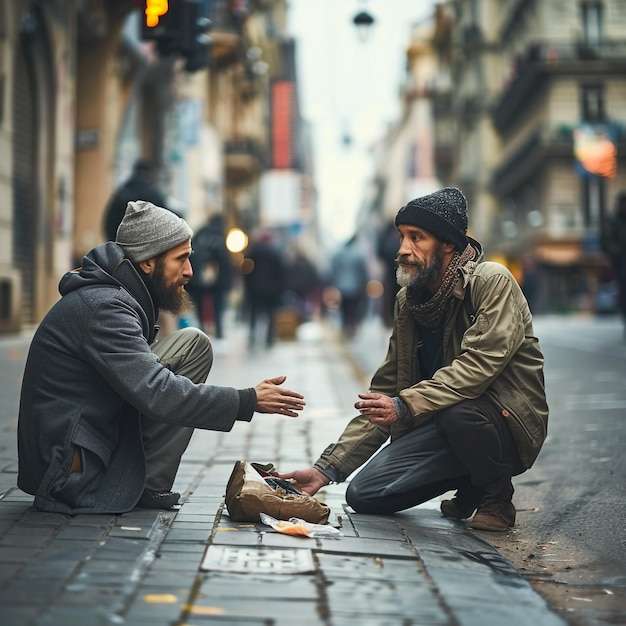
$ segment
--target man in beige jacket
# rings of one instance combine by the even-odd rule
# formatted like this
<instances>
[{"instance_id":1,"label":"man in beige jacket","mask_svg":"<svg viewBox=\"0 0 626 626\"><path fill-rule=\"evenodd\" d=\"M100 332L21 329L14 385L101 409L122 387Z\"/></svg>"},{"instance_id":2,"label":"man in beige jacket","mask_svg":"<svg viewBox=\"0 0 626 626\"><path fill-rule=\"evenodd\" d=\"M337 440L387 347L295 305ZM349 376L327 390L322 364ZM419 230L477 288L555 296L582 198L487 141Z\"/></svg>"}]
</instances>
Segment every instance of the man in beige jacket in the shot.
<instances>
[{"instance_id":1,"label":"man in beige jacket","mask_svg":"<svg viewBox=\"0 0 626 626\"><path fill-rule=\"evenodd\" d=\"M455 498L441 502L442 514L453 519L468 519L472 528L503 532L515 524L512 477L531 467L546 437L548 414L543 375L543 357L533 330L530 310L518 284L504 265L482 261L481 244L467 236L468 219L466 198L457 188L446 188L411 201L399 210L395 222L399 232L397 280L401 287L396 300L395 321L387 355L371 382L369 392L360 394L355 406L359 413L347 426L337 442L327 447L312 468L281 474L285 478L294 478L311 495L330 482L341 482L369 459L369 463L352 478L345 497L356 512L387 514L406 509L456 488ZM390 437L391 442L379 451Z\"/></svg>"}]
</instances>

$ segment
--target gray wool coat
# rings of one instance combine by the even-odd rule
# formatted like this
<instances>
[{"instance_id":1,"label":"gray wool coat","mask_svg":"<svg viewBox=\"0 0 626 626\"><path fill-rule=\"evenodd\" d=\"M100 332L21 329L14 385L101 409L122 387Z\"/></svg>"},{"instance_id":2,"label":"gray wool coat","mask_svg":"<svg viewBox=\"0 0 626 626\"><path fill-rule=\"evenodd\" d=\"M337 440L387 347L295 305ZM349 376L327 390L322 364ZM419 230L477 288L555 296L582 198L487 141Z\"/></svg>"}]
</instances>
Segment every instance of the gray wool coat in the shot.
<instances>
[{"instance_id":1,"label":"gray wool coat","mask_svg":"<svg viewBox=\"0 0 626 626\"><path fill-rule=\"evenodd\" d=\"M23 377L18 424L19 488L35 496L34 505L38 509L69 514L127 512L136 505L144 488L146 472L140 425L140 415L182 426L229 432L237 419L251 421L256 400L254 390L196 384L164 367L150 348L156 334L155 323L157 312L143 280L117 244L110 241L93 249L85 258L81 268L67 273L60 282L59 289L62 296L43 319L32 340ZM82 472L69 473L75 446L81 451Z\"/></svg>"}]
</instances>

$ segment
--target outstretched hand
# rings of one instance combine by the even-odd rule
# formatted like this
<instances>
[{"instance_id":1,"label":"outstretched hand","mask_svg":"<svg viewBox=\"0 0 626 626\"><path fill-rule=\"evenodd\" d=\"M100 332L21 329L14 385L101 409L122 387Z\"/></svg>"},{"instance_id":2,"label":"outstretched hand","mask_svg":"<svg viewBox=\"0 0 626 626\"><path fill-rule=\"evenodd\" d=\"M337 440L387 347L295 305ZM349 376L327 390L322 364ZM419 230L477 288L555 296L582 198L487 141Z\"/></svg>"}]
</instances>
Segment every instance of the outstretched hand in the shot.
<instances>
[{"instance_id":1,"label":"outstretched hand","mask_svg":"<svg viewBox=\"0 0 626 626\"><path fill-rule=\"evenodd\" d=\"M304 398L301 394L279 386L286 380L286 376L282 375L277 377L267 379L255 386L255 390L257 398L256 406L255 410L260 413L272 413L290 416L291 417L297 417L297 411L301 411L305 405Z\"/></svg>"},{"instance_id":2,"label":"outstretched hand","mask_svg":"<svg viewBox=\"0 0 626 626\"><path fill-rule=\"evenodd\" d=\"M388 396L378 393L360 393L359 397L362 401L357 401L354 406L363 415L367 416L371 423L387 426L392 424L398 420L395 406L392 399Z\"/></svg>"},{"instance_id":3,"label":"outstretched hand","mask_svg":"<svg viewBox=\"0 0 626 626\"><path fill-rule=\"evenodd\" d=\"M311 496L312 496L322 487L328 484L330 481L327 477L318 470L314 468L310 468L308 469L297 470L287 473L278 473L279 478L287 480L291 479L295 480L301 490Z\"/></svg>"}]
</instances>

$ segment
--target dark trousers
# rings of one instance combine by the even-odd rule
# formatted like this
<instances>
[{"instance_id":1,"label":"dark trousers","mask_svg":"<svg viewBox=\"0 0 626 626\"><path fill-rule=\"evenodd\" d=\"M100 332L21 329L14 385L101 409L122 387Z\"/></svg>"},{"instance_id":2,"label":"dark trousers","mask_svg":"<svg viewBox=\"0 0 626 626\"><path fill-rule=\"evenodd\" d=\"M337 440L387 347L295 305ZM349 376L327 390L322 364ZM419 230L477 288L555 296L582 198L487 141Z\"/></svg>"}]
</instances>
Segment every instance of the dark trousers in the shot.
<instances>
[{"instance_id":1,"label":"dark trousers","mask_svg":"<svg viewBox=\"0 0 626 626\"><path fill-rule=\"evenodd\" d=\"M472 486L482 488L486 498L509 499L513 496L511 477L524 471L513 436L504 418L495 403L486 396L473 400L465 400L438 413L414 431L385 446L351 480L346 493L346 500L355 511L365 513L389 514L415 506L450 490Z\"/></svg>"},{"instance_id":2,"label":"dark trousers","mask_svg":"<svg viewBox=\"0 0 626 626\"><path fill-rule=\"evenodd\" d=\"M256 340L257 325L265 323L265 342L268 347L274 343L275 335L275 325L274 314L278 307L278 299L274 296L256 295L249 297L249 344L254 344Z\"/></svg>"}]
</instances>

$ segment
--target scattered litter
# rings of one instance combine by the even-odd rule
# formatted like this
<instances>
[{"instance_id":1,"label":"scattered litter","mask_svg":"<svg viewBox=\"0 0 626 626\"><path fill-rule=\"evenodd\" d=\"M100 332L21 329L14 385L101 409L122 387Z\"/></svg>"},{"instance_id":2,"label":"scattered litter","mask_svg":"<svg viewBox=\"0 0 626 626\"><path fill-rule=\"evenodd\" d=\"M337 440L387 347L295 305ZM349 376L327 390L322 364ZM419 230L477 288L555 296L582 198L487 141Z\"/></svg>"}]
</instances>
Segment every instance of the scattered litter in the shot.
<instances>
[{"instance_id":1,"label":"scattered litter","mask_svg":"<svg viewBox=\"0 0 626 626\"><path fill-rule=\"evenodd\" d=\"M299 518L292 517L288 521L282 520L278 520L264 513L260 513L260 518L263 523L271 527L278 532L285 534L297 536L304 536L314 538L330 538L342 536L342 532L331 526L311 523Z\"/></svg>"}]
</instances>

